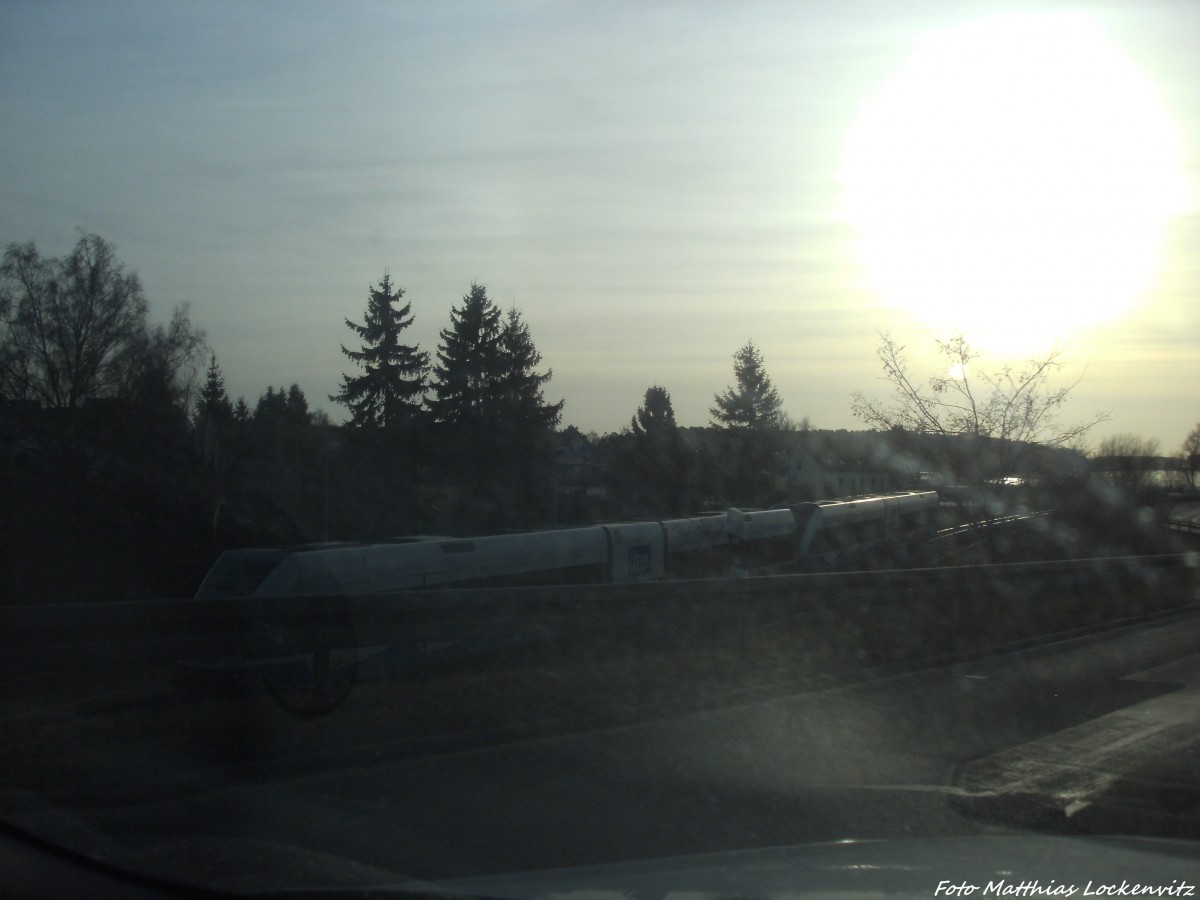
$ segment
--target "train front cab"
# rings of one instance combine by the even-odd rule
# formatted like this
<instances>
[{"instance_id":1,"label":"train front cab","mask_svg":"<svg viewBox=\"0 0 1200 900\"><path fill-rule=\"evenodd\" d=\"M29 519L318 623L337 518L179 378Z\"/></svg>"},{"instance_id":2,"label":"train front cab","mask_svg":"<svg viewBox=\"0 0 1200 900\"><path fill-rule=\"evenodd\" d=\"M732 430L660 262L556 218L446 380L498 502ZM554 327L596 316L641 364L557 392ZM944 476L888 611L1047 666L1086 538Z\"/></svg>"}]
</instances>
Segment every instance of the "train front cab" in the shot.
<instances>
[{"instance_id":1,"label":"train front cab","mask_svg":"<svg viewBox=\"0 0 1200 900\"><path fill-rule=\"evenodd\" d=\"M855 566L866 568L878 568L902 563L907 547L931 537L937 510L937 495L933 492L908 492L888 495L810 503L792 508L797 521L799 553L797 569L810 571Z\"/></svg>"}]
</instances>

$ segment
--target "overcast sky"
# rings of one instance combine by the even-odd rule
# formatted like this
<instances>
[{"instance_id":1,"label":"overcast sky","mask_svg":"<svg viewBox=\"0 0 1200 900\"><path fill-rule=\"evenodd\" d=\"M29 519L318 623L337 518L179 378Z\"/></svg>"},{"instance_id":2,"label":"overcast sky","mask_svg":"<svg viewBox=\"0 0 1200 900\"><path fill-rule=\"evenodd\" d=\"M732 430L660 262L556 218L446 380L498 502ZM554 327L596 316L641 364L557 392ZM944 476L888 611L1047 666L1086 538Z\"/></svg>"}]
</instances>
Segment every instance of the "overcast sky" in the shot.
<instances>
[{"instance_id":1,"label":"overcast sky","mask_svg":"<svg viewBox=\"0 0 1200 900\"><path fill-rule=\"evenodd\" d=\"M319 407L349 367L338 346L352 338L342 319L361 320L369 286L387 269L414 305L409 339L429 351L474 280L501 306L518 305L553 376L548 395L566 400L564 423L602 432L625 426L649 384L669 389L681 424L706 424L713 395L732 381L732 354L750 338L759 345L789 414L825 428L861 427L850 415L851 391L882 392L874 349L881 329L907 343L915 369L928 373L930 337L964 330L995 361L1064 346L1068 379L1084 374L1068 416L1112 410L1097 434L1136 431L1174 451L1200 416L1200 5L1190 0L1148 0L1075 6L903 0L748 2L110 3L0 2L0 242L33 240L46 256L67 252L81 227L106 237L140 278L159 320L185 301L218 357L231 394L252 402L270 385L298 383Z\"/></svg>"}]
</instances>

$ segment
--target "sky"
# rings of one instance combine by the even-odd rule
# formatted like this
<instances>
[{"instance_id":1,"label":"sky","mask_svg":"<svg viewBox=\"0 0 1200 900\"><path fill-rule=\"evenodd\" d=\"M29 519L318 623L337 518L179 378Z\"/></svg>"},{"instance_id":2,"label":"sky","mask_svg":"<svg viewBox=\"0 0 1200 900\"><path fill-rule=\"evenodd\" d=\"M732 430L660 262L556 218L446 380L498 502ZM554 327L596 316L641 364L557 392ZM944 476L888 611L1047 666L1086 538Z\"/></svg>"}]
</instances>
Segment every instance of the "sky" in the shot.
<instances>
[{"instance_id":1,"label":"sky","mask_svg":"<svg viewBox=\"0 0 1200 900\"><path fill-rule=\"evenodd\" d=\"M451 310L477 281L498 305L519 307L552 374L547 397L566 400L563 423L602 433L626 426L650 384L668 388L680 425L706 425L714 396L733 381L732 356L749 339L759 347L789 415L822 428L855 428L850 393L887 394L875 353L881 331L898 339L918 377L938 373L933 340L963 332L981 353L980 371L1061 349L1063 383L1078 381L1065 419L1109 415L1092 436L1134 431L1174 452L1200 417L1200 11L1194 0L1134 0L1089 4L930 0L593 2L534 0L418 3L0 2L0 242L34 241L44 256L67 253L82 229L102 235L140 278L157 320L184 302L215 352L231 395L253 402L269 385L300 384L312 404L343 418L326 398L353 367L338 347L354 339L343 319L361 320L370 286L387 270L414 307L407 339L432 352Z\"/></svg>"}]
</instances>

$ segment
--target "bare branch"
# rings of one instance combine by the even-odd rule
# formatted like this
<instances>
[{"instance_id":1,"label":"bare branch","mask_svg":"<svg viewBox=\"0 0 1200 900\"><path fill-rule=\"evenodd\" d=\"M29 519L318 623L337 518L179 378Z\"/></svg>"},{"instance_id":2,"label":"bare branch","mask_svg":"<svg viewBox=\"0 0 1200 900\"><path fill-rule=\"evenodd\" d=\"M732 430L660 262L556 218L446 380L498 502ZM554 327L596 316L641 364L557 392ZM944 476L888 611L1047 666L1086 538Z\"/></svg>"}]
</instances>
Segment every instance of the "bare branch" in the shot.
<instances>
[{"instance_id":1,"label":"bare branch","mask_svg":"<svg viewBox=\"0 0 1200 900\"><path fill-rule=\"evenodd\" d=\"M974 438L976 459L972 476L981 479L1003 475L1032 446L1054 447L1078 443L1091 427L1108 417L1103 413L1083 422L1064 425L1057 418L1082 377L1060 386L1051 385L1051 376L1062 368L1061 350L1056 348L1043 358L1031 359L1016 372L1008 365L991 374L977 372L973 364L981 357L961 335L935 342L938 353L947 367L920 386L910 374L900 347L889 334L881 333L877 354L883 369L883 379L893 387L890 403L871 399L861 392L852 393L852 414L869 425L886 430L897 428L946 437L967 436ZM988 462L982 459L986 444Z\"/></svg>"}]
</instances>

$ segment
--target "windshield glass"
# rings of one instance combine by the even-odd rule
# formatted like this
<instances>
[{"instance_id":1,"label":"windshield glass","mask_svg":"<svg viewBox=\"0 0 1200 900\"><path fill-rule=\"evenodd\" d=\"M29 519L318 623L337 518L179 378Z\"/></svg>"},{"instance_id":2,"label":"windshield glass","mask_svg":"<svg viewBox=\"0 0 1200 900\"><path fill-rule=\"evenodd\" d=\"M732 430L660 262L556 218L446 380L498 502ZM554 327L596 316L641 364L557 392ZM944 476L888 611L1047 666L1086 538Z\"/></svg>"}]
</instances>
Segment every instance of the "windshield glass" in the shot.
<instances>
[{"instance_id":1,"label":"windshield glass","mask_svg":"<svg viewBox=\"0 0 1200 900\"><path fill-rule=\"evenodd\" d=\"M434 4L3 3L0 7L0 777L0 839L47 852L45 862L168 888L262 891L399 888L505 897L592 891L758 896L814 892L1000 895L1013 885L1171 888L1199 881L1200 426L1194 388L1200 371L1200 8L1188 0L1032 4L1013 2L451 2ZM0 895L17 888L0 846Z\"/></svg>"}]
</instances>

